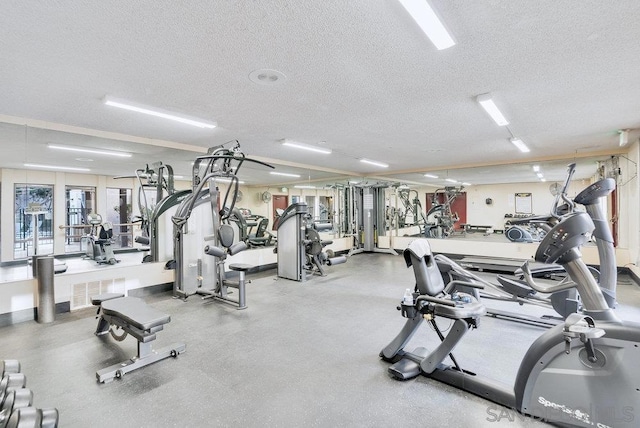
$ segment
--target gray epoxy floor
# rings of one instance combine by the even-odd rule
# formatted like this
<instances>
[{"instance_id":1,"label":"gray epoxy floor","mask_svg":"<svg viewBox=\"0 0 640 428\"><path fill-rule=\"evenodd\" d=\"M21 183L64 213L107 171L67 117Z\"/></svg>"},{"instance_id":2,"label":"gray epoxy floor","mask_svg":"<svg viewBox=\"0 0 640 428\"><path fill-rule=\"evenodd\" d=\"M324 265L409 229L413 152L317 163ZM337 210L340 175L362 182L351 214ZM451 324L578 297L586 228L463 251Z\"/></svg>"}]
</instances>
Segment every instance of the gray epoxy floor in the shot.
<instances>
[{"instance_id":1,"label":"gray epoxy floor","mask_svg":"<svg viewBox=\"0 0 640 428\"><path fill-rule=\"evenodd\" d=\"M153 427L272 426L287 427L310 426L388 427L393 426L512 427L548 426L506 410L472 395L423 377L402 383L387 376L388 364L380 360L377 353L397 334L405 321L395 309L405 289L414 287L413 272L405 267L402 257L379 254L360 254L349 259L348 264L327 268L328 277L315 277L303 284L274 277L275 270L253 276L248 288L248 309L241 311L220 303L205 303L195 296L184 302L164 293L144 298L150 305L172 316L172 322L159 334L154 346L161 347L180 340L186 343L187 351L176 359L168 359L127 374L123 379L106 384L97 384L94 372L135 355L135 338L119 342L94 336L96 322L93 308L57 316L56 322L44 326L31 321L0 329L0 358L19 358L38 407L58 407L62 427ZM478 330L470 332L454 353L463 367L511 384L520 361L529 344L543 331L537 328L484 317ZM640 288L623 276L620 280L620 311L627 318L640 319ZM413 341L438 340L425 327Z\"/></svg>"}]
</instances>

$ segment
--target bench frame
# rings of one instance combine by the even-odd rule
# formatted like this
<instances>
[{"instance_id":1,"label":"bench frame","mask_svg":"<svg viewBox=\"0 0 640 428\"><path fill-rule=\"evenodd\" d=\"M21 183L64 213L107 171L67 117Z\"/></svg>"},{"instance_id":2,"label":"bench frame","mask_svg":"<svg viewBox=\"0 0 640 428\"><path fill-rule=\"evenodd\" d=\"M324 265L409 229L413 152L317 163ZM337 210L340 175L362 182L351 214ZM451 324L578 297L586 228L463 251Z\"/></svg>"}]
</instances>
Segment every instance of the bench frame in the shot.
<instances>
[{"instance_id":1,"label":"bench frame","mask_svg":"<svg viewBox=\"0 0 640 428\"><path fill-rule=\"evenodd\" d=\"M137 369L169 357L176 357L187 349L185 343L177 343L155 351L152 347L152 343L156 338L156 333L163 329L164 324L156 326L143 330L129 323L123 319L115 315L107 314L103 313L101 305L103 301L119 298L126 299L132 299L124 296L115 294L99 295L91 298L94 305L99 305L98 313L99 317L98 325L95 334L99 336L107 335L113 326L121 328L127 334L129 334L137 339L137 355L126 361L105 368L96 372L96 377L99 382L104 383L110 382L115 378L121 378L125 374ZM124 339L127 335L123 335L120 340Z\"/></svg>"}]
</instances>

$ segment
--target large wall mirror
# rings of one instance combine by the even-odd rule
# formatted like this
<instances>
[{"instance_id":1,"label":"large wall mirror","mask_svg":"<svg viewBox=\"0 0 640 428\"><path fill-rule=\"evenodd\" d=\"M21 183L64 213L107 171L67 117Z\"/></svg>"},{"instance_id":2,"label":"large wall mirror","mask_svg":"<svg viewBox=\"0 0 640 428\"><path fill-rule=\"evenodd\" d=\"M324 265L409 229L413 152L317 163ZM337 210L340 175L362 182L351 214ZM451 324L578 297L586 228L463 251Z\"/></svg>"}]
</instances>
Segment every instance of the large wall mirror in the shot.
<instances>
[{"instance_id":1,"label":"large wall mirror","mask_svg":"<svg viewBox=\"0 0 640 428\"><path fill-rule=\"evenodd\" d=\"M623 157L602 155L596 157L584 155L573 158L454 169L371 177L349 176L294 166L282 162L275 170L289 175L274 175L266 168L247 165L239 172L241 196L238 204L256 227L262 217L268 219L268 230L272 231L277 220L276 197L308 202L314 220L333 223L324 232L339 238L349 233L349 219L353 214L345 204L344 189L356 185L383 185L385 194L384 234L399 236L426 235L440 240L472 235L474 239L497 239L491 233L505 230L510 217L546 214L554 200L553 189L565 180L567 163L575 162L577 166L568 194L572 197L598 175L638 169ZM183 147L176 143L114 139L98 131L90 134L54 129L45 129L17 124L0 123L0 143L7 149L0 160L2 171L2 206L14 206L13 210L4 209L2 223L2 236L14 236L13 240L2 240L2 261L27 257L34 253L33 228L37 227L39 242L34 246L57 254L82 250L80 235L86 232L82 214L95 209L115 225L117 247L132 247L139 231L134 220L141 214L138 202L140 186L135 173L159 162L172 167L177 191L191 188L192 163L197 156L206 153L207 147ZM34 226L33 215L26 211L37 209L34 197L43 186L51 190L51 197L39 205L46 213L38 214L38 224ZM615 218L621 214L615 200L609 202L609 215ZM121 152L129 156L111 156L101 152ZM83 153L72 149L87 149Z\"/></svg>"}]
</instances>

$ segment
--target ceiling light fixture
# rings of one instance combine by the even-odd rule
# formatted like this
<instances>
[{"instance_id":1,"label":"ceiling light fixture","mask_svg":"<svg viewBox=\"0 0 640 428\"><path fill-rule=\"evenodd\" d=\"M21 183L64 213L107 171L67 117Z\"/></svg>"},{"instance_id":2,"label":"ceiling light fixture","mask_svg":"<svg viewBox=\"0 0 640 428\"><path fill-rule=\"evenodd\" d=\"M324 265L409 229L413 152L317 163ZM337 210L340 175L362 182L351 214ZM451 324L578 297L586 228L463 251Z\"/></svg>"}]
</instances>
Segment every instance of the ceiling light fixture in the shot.
<instances>
[{"instance_id":1,"label":"ceiling light fixture","mask_svg":"<svg viewBox=\"0 0 640 428\"><path fill-rule=\"evenodd\" d=\"M307 185L294 185L294 188L303 189L316 189L316 187L315 186Z\"/></svg>"},{"instance_id":2,"label":"ceiling light fixture","mask_svg":"<svg viewBox=\"0 0 640 428\"><path fill-rule=\"evenodd\" d=\"M115 98L110 96L106 96L103 101L106 105L145 114L162 118L202 128L212 129L216 127L216 124L208 121L172 112L149 106Z\"/></svg>"},{"instance_id":3,"label":"ceiling light fixture","mask_svg":"<svg viewBox=\"0 0 640 428\"><path fill-rule=\"evenodd\" d=\"M548 181L544 178L541 178L540 180L541 182L545 182Z\"/></svg>"},{"instance_id":4,"label":"ceiling light fixture","mask_svg":"<svg viewBox=\"0 0 640 428\"><path fill-rule=\"evenodd\" d=\"M217 180L215 181L226 183L231 183L232 180L229 178L225 178L219 177L214 179ZM240 180L239 179L238 184L245 184L245 182ZM175 179L175 176L174 177Z\"/></svg>"},{"instance_id":5,"label":"ceiling light fixture","mask_svg":"<svg viewBox=\"0 0 640 428\"><path fill-rule=\"evenodd\" d=\"M443 50L455 45L455 42L442 23L435 12L426 0L399 0L403 6L416 22L428 37L438 50Z\"/></svg>"},{"instance_id":6,"label":"ceiling light fixture","mask_svg":"<svg viewBox=\"0 0 640 428\"><path fill-rule=\"evenodd\" d=\"M536 174L538 178L542 179L543 178L543 174L539 172Z\"/></svg>"},{"instance_id":7,"label":"ceiling light fixture","mask_svg":"<svg viewBox=\"0 0 640 428\"><path fill-rule=\"evenodd\" d=\"M288 140L283 140L282 144L283 146L292 147L296 148L315 152L325 154L331 154L333 150L329 149L320 148L300 143Z\"/></svg>"},{"instance_id":8,"label":"ceiling light fixture","mask_svg":"<svg viewBox=\"0 0 640 428\"><path fill-rule=\"evenodd\" d=\"M505 126L509 124L509 122L498 108L494 102L492 98L490 93L477 95L476 100L497 124L497 125L501 126Z\"/></svg>"},{"instance_id":9,"label":"ceiling light fixture","mask_svg":"<svg viewBox=\"0 0 640 428\"><path fill-rule=\"evenodd\" d=\"M389 166L388 164L381 162L365 159L360 159L360 162L365 163L376 166L384 168L388 168Z\"/></svg>"},{"instance_id":10,"label":"ceiling light fixture","mask_svg":"<svg viewBox=\"0 0 640 428\"><path fill-rule=\"evenodd\" d=\"M530 152L530 150L520 138L511 138L510 140L512 144L514 144L521 152L525 153Z\"/></svg>"},{"instance_id":11,"label":"ceiling light fixture","mask_svg":"<svg viewBox=\"0 0 640 428\"><path fill-rule=\"evenodd\" d=\"M457 183L457 180L449 178L446 178L445 181L453 183Z\"/></svg>"},{"instance_id":12,"label":"ceiling light fixture","mask_svg":"<svg viewBox=\"0 0 640 428\"><path fill-rule=\"evenodd\" d=\"M424 177L437 179L438 177L437 175L429 174L424 174Z\"/></svg>"},{"instance_id":13,"label":"ceiling light fixture","mask_svg":"<svg viewBox=\"0 0 640 428\"><path fill-rule=\"evenodd\" d=\"M467 186L471 186L472 184L471 183L463 182L462 185Z\"/></svg>"},{"instance_id":14,"label":"ceiling light fixture","mask_svg":"<svg viewBox=\"0 0 640 428\"><path fill-rule=\"evenodd\" d=\"M252 82L265 85L274 85L283 83L286 79L286 76L281 72L277 70L269 69L259 69L251 72L248 77Z\"/></svg>"},{"instance_id":15,"label":"ceiling light fixture","mask_svg":"<svg viewBox=\"0 0 640 428\"><path fill-rule=\"evenodd\" d=\"M535 172L539 172L540 170L540 166L538 165L533 165L533 171Z\"/></svg>"},{"instance_id":16,"label":"ceiling light fixture","mask_svg":"<svg viewBox=\"0 0 640 428\"><path fill-rule=\"evenodd\" d=\"M618 131L619 135L619 146L622 147L626 146L628 143L629 130L627 129L625 130L620 130Z\"/></svg>"},{"instance_id":17,"label":"ceiling light fixture","mask_svg":"<svg viewBox=\"0 0 640 428\"><path fill-rule=\"evenodd\" d=\"M52 169L55 170L64 170L82 172L88 172L91 170L87 168L68 167L64 166L45 165L39 164L37 164L25 163L24 166L30 168Z\"/></svg>"},{"instance_id":18,"label":"ceiling light fixture","mask_svg":"<svg viewBox=\"0 0 640 428\"><path fill-rule=\"evenodd\" d=\"M289 177L300 178L300 175L296 174L287 173L277 172L273 172L273 171L269 173L272 175L276 175Z\"/></svg>"},{"instance_id":19,"label":"ceiling light fixture","mask_svg":"<svg viewBox=\"0 0 640 428\"><path fill-rule=\"evenodd\" d=\"M124 157L130 157L133 156L129 153L112 151L102 150L87 149L83 148L68 146L64 146L53 144L47 144L48 148L53 149L60 150L73 151L78 152L95 154L111 156Z\"/></svg>"}]
</instances>

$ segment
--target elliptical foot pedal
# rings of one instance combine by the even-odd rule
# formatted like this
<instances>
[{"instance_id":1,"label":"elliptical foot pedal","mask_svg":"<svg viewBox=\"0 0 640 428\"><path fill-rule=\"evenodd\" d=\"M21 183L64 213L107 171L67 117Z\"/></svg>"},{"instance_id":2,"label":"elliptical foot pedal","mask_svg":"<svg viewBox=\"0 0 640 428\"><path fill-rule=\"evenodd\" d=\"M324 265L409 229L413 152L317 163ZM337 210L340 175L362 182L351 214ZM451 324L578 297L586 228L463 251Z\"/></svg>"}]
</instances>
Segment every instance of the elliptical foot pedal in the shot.
<instances>
[{"instance_id":1,"label":"elliptical foot pedal","mask_svg":"<svg viewBox=\"0 0 640 428\"><path fill-rule=\"evenodd\" d=\"M428 355L428 350L423 347L418 347L411 353L411 357L405 357L388 368L388 372L395 378L399 380L409 380L421 374L420 363L413 360L421 360Z\"/></svg>"}]
</instances>

